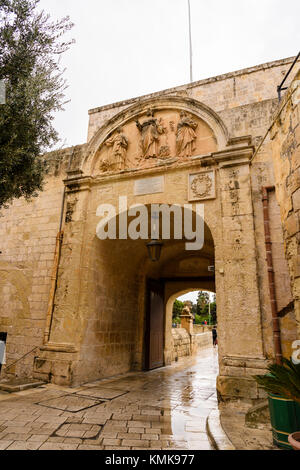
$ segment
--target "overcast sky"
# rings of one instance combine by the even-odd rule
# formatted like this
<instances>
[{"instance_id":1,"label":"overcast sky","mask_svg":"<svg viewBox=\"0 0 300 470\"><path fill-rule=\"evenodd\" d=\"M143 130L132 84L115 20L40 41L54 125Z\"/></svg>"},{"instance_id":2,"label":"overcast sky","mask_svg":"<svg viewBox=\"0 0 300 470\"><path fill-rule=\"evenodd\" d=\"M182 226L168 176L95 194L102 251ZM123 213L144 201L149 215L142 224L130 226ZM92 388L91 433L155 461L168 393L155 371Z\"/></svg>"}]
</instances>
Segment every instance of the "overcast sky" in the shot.
<instances>
[{"instance_id":1,"label":"overcast sky","mask_svg":"<svg viewBox=\"0 0 300 470\"><path fill-rule=\"evenodd\" d=\"M193 291L195 292L191 292L182 296L178 297L179 300L184 301L189 300L193 302L193 303L197 303L198 293L198 291ZM214 294L210 292L208 292L210 297L210 300L212 303Z\"/></svg>"},{"instance_id":2,"label":"overcast sky","mask_svg":"<svg viewBox=\"0 0 300 470\"><path fill-rule=\"evenodd\" d=\"M88 109L172 87L189 82L188 0L40 0L40 6L54 18L69 15L75 26L70 34L77 41L64 56L62 62L66 70L65 76L69 84L66 97L71 100L55 118L55 125L62 140L60 146L69 146L84 143L87 135ZM194 81L270 61L296 55L300 46L300 0L191 0L194 74Z\"/></svg>"}]
</instances>

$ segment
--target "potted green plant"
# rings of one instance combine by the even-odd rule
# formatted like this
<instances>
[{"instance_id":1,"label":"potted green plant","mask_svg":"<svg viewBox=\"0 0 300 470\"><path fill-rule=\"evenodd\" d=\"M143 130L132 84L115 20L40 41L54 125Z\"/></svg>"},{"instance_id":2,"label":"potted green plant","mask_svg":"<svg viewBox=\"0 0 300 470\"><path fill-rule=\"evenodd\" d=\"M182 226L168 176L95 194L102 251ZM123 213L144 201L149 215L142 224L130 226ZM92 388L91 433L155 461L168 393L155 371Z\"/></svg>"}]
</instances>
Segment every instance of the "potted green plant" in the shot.
<instances>
[{"instance_id":1,"label":"potted green plant","mask_svg":"<svg viewBox=\"0 0 300 470\"><path fill-rule=\"evenodd\" d=\"M258 375L253 377L257 382L268 394L269 406L272 429L273 437L273 441L277 446L289 449L295 448L295 443L299 439L300 423L300 364L295 364L290 360L284 358L282 365L273 364L268 367L269 372L265 375Z\"/></svg>"}]
</instances>

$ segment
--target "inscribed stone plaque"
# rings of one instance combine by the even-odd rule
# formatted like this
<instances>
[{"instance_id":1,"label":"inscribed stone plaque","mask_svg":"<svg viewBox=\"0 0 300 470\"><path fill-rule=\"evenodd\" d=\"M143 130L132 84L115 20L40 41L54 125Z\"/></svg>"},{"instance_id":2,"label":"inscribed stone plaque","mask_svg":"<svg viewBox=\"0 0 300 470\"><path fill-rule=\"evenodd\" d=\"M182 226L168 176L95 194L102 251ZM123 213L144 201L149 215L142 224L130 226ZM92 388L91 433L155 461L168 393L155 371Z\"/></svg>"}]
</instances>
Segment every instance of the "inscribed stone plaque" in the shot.
<instances>
[{"instance_id":1,"label":"inscribed stone plaque","mask_svg":"<svg viewBox=\"0 0 300 470\"><path fill-rule=\"evenodd\" d=\"M134 195L144 195L149 194L160 193L164 192L164 176L157 176L159 177L145 178L135 181L134 190Z\"/></svg>"},{"instance_id":2,"label":"inscribed stone plaque","mask_svg":"<svg viewBox=\"0 0 300 470\"><path fill-rule=\"evenodd\" d=\"M207 171L195 173L189 175L188 186L188 195L189 201L196 201L215 198L216 197L215 182L215 173L212 169L212 171Z\"/></svg>"}]
</instances>

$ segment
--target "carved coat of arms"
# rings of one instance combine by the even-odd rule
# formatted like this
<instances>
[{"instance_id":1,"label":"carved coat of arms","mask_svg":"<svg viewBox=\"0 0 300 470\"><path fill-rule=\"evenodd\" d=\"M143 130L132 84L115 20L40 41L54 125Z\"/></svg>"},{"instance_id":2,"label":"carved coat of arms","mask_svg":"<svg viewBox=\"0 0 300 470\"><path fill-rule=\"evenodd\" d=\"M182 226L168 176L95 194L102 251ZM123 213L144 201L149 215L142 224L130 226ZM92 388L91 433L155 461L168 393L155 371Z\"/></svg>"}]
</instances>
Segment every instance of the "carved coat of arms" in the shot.
<instances>
[{"instance_id":1,"label":"carved coat of arms","mask_svg":"<svg viewBox=\"0 0 300 470\"><path fill-rule=\"evenodd\" d=\"M190 175L189 184L189 200L195 200L211 198L215 197L215 186L214 171L210 172L204 172L192 175Z\"/></svg>"}]
</instances>

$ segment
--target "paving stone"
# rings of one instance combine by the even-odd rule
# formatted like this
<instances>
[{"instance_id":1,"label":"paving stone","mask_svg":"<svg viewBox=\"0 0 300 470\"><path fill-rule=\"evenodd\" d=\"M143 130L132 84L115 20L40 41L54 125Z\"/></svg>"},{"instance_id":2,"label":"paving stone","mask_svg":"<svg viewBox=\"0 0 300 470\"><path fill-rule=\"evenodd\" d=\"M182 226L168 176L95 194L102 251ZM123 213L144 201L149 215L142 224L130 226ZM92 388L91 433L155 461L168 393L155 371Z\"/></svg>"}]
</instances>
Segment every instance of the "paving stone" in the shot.
<instances>
[{"instance_id":1,"label":"paving stone","mask_svg":"<svg viewBox=\"0 0 300 470\"><path fill-rule=\"evenodd\" d=\"M161 428L158 428L153 427L149 428L146 428L145 431L146 434L161 434L162 431Z\"/></svg>"},{"instance_id":2,"label":"paving stone","mask_svg":"<svg viewBox=\"0 0 300 470\"><path fill-rule=\"evenodd\" d=\"M128 427L128 433L136 433L141 434L145 433L145 430L147 429L143 428L135 427L132 428Z\"/></svg>"},{"instance_id":3,"label":"paving stone","mask_svg":"<svg viewBox=\"0 0 300 470\"><path fill-rule=\"evenodd\" d=\"M89 445L95 445L99 446L102 445L104 438L103 439L100 435L100 437L96 439L86 439L84 440L84 444Z\"/></svg>"},{"instance_id":4,"label":"paving stone","mask_svg":"<svg viewBox=\"0 0 300 470\"><path fill-rule=\"evenodd\" d=\"M114 413L112 417L112 420L120 421L124 420L129 421L127 420L132 420L133 418L132 414L126 413Z\"/></svg>"},{"instance_id":5,"label":"paving stone","mask_svg":"<svg viewBox=\"0 0 300 470\"><path fill-rule=\"evenodd\" d=\"M37 430L43 428L41 427L45 425L42 423L38 423L32 422L30 426L31 430Z\"/></svg>"},{"instance_id":6,"label":"paving stone","mask_svg":"<svg viewBox=\"0 0 300 470\"><path fill-rule=\"evenodd\" d=\"M10 433L5 436L6 440L19 441L26 441L30 438L32 434L25 434L27 433L22 434L18 433L19 434L14 433Z\"/></svg>"},{"instance_id":7,"label":"paving stone","mask_svg":"<svg viewBox=\"0 0 300 470\"><path fill-rule=\"evenodd\" d=\"M132 428L136 427L141 428L150 428L151 426L150 422L146 421L135 421L133 420L128 422L128 428Z\"/></svg>"},{"instance_id":8,"label":"paving stone","mask_svg":"<svg viewBox=\"0 0 300 470\"><path fill-rule=\"evenodd\" d=\"M14 433L15 434L28 434L29 432L33 428L24 427L20 426L16 426L12 425L14 426L7 426L3 432L9 433L10 434Z\"/></svg>"},{"instance_id":9,"label":"paving stone","mask_svg":"<svg viewBox=\"0 0 300 470\"><path fill-rule=\"evenodd\" d=\"M69 444L82 444L83 442L83 440L78 438L65 438L63 442Z\"/></svg>"},{"instance_id":10,"label":"paving stone","mask_svg":"<svg viewBox=\"0 0 300 470\"><path fill-rule=\"evenodd\" d=\"M134 414L132 418L132 419L136 421L147 422L159 421L160 420L160 416L148 415L143 414L139 415Z\"/></svg>"},{"instance_id":11,"label":"paving stone","mask_svg":"<svg viewBox=\"0 0 300 470\"><path fill-rule=\"evenodd\" d=\"M77 392L77 395L88 397L93 397L101 399L113 399L118 397L121 395L125 395L127 392L123 390L119 390L106 388L102 387L94 387L90 389Z\"/></svg>"},{"instance_id":12,"label":"paving stone","mask_svg":"<svg viewBox=\"0 0 300 470\"><path fill-rule=\"evenodd\" d=\"M46 442L38 449L41 450L76 450L78 447L78 445L76 444L58 443Z\"/></svg>"},{"instance_id":13,"label":"paving stone","mask_svg":"<svg viewBox=\"0 0 300 470\"><path fill-rule=\"evenodd\" d=\"M65 437L76 438L80 438L84 436L85 432L86 431L74 431L70 430L66 432Z\"/></svg>"},{"instance_id":14,"label":"paving stone","mask_svg":"<svg viewBox=\"0 0 300 470\"><path fill-rule=\"evenodd\" d=\"M57 424L57 425L61 424L65 422L67 418L56 416L50 416L44 415L37 418L35 422L38 423L40 422L48 425L53 424Z\"/></svg>"},{"instance_id":15,"label":"paving stone","mask_svg":"<svg viewBox=\"0 0 300 470\"><path fill-rule=\"evenodd\" d=\"M82 444L78 446L78 450L82 450L87 451L92 450L97 451L105 449L101 446L91 445L84 444ZM115 449L113 446L112 449Z\"/></svg>"},{"instance_id":16,"label":"paving stone","mask_svg":"<svg viewBox=\"0 0 300 470\"><path fill-rule=\"evenodd\" d=\"M121 439L139 439L141 438L141 434L137 433L118 433L117 437Z\"/></svg>"},{"instance_id":17,"label":"paving stone","mask_svg":"<svg viewBox=\"0 0 300 470\"><path fill-rule=\"evenodd\" d=\"M81 418L77 416L77 414L76 412L76 416L71 416L67 417L66 422L66 424L71 423L81 423L83 421L83 417Z\"/></svg>"},{"instance_id":18,"label":"paving stone","mask_svg":"<svg viewBox=\"0 0 300 470\"><path fill-rule=\"evenodd\" d=\"M9 441L3 440L1 441L0 442L0 451L3 450L4 450L8 447L13 443L13 441Z\"/></svg>"},{"instance_id":19,"label":"paving stone","mask_svg":"<svg viewBox=\"0 0 300 470\"><path fill-rule=\"evenodd\" d=\"M125 450L132 450L132 448L131 447L115 446L105 446L105 450L110 450L115 451L120 450L124 451ZM140 451L140 448L139 449Z\"/></svg>"},{"instance_id":20,"label":"paving stone","mask_svg":"<svg viewBox=\"0 0 300 470\"><path fill-rule=\"evenodd\" d=\"M29 442L38 442L43 443L47 440L47 436L43 435L35 434L37 435L33 435L26 441Z\"/></svg>"},{"instance_id":21,"label":"paving stone","mask_svg":"<svg viewBox=\"0 0 300 470\"><path fill-rule=\"evenodd\" d=\"M163 448L169 447L170 446L170 442L167 440L160 440L156 441L151 441L155 443L155 445L159 445Z\"/></svg>"},{"instance_id":22,"label":"paving stone","mask_svg":"<svg viewBox=\"0 0 300 470\"><path fill-rule=\"evenodd\" d=\"M159 439L159 435L157 434L142 434L141 439L157 440Z\"/></svg>"},{"instance_id":23,"label":"paving stone","mask_svg":"<svg viewBox=\"0 0 300 470\"><path fill-rule=\"evenodd\" d=\"M19 441L15 441L17 442L13 442L6 450L38 450L42 443L43 442L37 442Z\"/></svg>"},{"instance_id":24,"label":"paving stone","mask_svg":"<svg viewBox=\"0 0 300 470\"><path fill-rule=\"evenodd\" d=\"M134 440L124 439L122 442L122 446L133 447L139 447L148 448L150 447L149 440Z\"/></svg>"},{"instance_id":25,"label":"paving stone","mask_svg":"<svg viewBox=\"0 0 300 470\"><path fill-rule=\"evenodd\" d=\"M92 424L105 425L107 421L107 418L94 417L86 417L83 419L83 423L88 424Z\"/></svg>"},{"instance_id":26,"label":"paving stone","mask_svg":"<svg viewBox=\"0 0 300 470\"><path fill-rule=\"evenodd\" d=\"M155 416L161 416L161 411L160 409L158 410L142 410L141 414L143 415L152 416L152 417Z\"/></svg>"},{"instance_id":27,"label":"paving stone","mask_svg":"<svg viewBox=\"0 0 300 470\"><path fill-rule=\"evenodd\" d=\"M117 426L126 427L127 427L127 422L129 421L125 420L109 420L108 422L107 420L106 427L114 426L113 427Z\"/></svg>"},{"instance_id":28,"label":"paving stone","mask_svg":"<svg viewBox=\"0 0 300 470\"><path fill-rule=\"evenodd\" d=\"M122 426L116 425L107 425L109 424L108 422L106 426L105 424L105 431L118 432L126 432L128 428L127 429L126 425Z\"/></svg>"},{"instance_id":29,"label":"paving stone","mask_svg":"<svg viewBox=\"0 0 300 470\"><path fill-rule=\"evenodd\" d=\"M63 437L49 437L46 442L53 443L63 443L65 438Z\"/></svg>"},{"instance_id":30,"label":"paving stone","mask_svg":"<svg viewBox=\"0 0 300 470\"><path fill-rule=\"evenodd\" d=\"M116 438L118 433L116 432L118 431L109 431L103 430L101 433L101 435L104 439L104 437L109 438Z\"/></svg>"},{"instance_id":31,"label":"paving stone","mask_svg":"<svg viewBox=\"0 0 300 470\"><path fill-rule=\"evenodd\" d=\"M99 432L100 431L86 431L85 433L84 431L83 437L82 435L83 439L87 439L87 438L89 439L96 438Z\"/></svg>"},{"instance_id":32,"label":"paving stone","mask_svg":"<svg viewBox=\"0 0 300 470\"><path fill-rule=\"evenodd\" d=\"M116 439L104 438L102 444L104 446L115 446L113 445L119 446L121 442L121 440L120 439Z\"/></svg>"}]
</instances>

